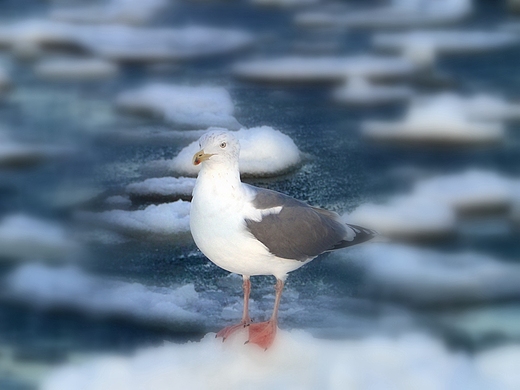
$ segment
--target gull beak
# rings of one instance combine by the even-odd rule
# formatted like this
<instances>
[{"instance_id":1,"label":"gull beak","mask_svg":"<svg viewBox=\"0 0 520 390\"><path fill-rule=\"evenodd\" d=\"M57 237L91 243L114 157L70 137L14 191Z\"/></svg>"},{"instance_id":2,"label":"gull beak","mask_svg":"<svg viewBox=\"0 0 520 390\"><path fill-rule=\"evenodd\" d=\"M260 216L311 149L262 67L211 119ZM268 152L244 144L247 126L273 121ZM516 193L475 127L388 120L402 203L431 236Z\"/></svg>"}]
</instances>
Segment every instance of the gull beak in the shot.
<instances>
[{"instance_id":1,"label":"gull beak","mask_svg":"<svg viewBox=\"0 0 520 390\"><path fill-rule=\"evenodd\" d=\"M193 161L192 159L194 165L198 165L204 161L209 159L214 154L208 154L203 151L205 150L201 150L194 154L193 159Z\"/></svg>"}]
</instances>

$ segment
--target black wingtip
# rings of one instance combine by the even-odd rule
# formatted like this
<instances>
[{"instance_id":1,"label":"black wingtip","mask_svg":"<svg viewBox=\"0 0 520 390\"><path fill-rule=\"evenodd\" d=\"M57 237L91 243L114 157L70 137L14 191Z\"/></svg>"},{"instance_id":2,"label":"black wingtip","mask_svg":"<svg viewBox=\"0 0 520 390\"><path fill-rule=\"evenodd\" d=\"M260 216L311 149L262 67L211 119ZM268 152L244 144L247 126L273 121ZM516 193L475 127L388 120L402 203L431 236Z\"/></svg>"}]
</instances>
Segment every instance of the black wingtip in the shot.
<instances>
[{"instance_id":1,"label":"black wingtip","mask_svg":"<svg viewBox=\"0 0 520 390\"><path fill-rule=\"evenodd\" d=\"M351 224L345 224L351 229L352 229L355 234L354 238L351 240L343 240L333 246L330 250L331 251L351 246L363 243L370 240L379 235L375 230L374 230Z\"/></svg>"}]
</instances>

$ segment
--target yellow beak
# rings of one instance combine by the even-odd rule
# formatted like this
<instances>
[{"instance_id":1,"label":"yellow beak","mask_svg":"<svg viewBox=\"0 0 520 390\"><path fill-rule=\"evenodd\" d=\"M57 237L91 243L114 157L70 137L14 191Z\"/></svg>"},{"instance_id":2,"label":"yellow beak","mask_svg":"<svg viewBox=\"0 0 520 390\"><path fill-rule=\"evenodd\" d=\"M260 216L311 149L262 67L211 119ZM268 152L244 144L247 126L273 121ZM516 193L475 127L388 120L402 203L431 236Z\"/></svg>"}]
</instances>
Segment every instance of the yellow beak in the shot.
<instances>
[{"instance_id":1,"label":"yellow beak","mask_svg":"<svg viewBox=\"0 0 520 390\"><path fill-rule=\"evenodd\" d=\"M204 153L204 150L201 150L194 154L193 159L193 161L192 159L194 165L198 165L204 161L209 159L214 154L208 154Z\"/></svg>"}]
</instances>

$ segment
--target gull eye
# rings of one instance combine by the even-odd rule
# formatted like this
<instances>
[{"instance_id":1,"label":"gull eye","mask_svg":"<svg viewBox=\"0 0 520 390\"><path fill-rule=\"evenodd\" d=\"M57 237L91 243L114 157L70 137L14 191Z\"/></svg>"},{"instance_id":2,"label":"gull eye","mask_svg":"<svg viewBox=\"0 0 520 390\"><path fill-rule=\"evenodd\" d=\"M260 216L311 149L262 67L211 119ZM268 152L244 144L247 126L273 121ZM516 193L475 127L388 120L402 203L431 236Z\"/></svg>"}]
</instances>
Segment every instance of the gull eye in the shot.
<instances>
[{"instance_id":1,"label":"gull eye","mask_svg":"<svg viewBox=\"0 0 520 390\"><path fill-rule=\"evenodd\" d=\"M225 148L227 146L226 142L222 142L220 145L221 148Z\"/></svg>"}]
</instances>

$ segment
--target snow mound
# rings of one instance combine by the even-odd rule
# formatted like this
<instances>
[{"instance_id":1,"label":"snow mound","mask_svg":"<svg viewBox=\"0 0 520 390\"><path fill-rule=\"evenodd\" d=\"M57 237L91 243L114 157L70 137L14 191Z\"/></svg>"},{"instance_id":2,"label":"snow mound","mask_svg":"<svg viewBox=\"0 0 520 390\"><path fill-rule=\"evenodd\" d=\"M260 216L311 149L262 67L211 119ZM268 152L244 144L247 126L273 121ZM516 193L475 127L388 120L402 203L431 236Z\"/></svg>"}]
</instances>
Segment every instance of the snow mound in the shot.
<instances>
[{"instance_id":1,"label":"snow mound","mask_svg":"<svg viewBox=\"0 0 520 390\"><path fill-rule=\"evenodd\" d=\"M189 222L190 202L179 200L175 202L156 205L150 205L143 209L131 211L123 210L110 210L97 213L93 212L81 212L77 214L79 219L88 222L100 224L106 227L129 235L147 238L165 238L189 232Z\"/></svg>"},{"instance_id":2,"label":"snow mound","mask_svg":"<svg viewBox=\"0 0 520 390\"><path fill-rule=\"evenodd\" d=\"M276 175L289 170L297 165L301 162L301 153L290 137L268 126L246 129L241 129L234 133L240 143L241 149L239 159L240 171L242 175L251 176L267 176ZM192 162L193 155L199 150L198 141L195 141L180 151L180 152L172 161L170 166L173 171L181 175L196 176L201 166L194 166Z\"/></svg>"},{"instance_id":3,"label":"snow mound","mask_svg":"<svg viewBox=\"0 0 520 390\"><path fill-rule=\"evenodd\" d=\"M296 16L296 23L306 26L338 26L352 28L387 28L408 27L445 24L457 22L470 14L472 10L472 0L393 0L389 6L358 10L350 9L344 12L312 11L301 13Z\"/></svg>"},{"instance_id":4,"label":"snow mound","mask_svg":"<svg viewBox=\"0 0 520 390\"><path fill-rule=\"evenodd\" d=\"M144 62L186 60L202 57L222 54L241 49L251 44L253 40L250 34L241 30L237 30L190 25L180 28L162 28L132 27L118 24L96 25L80 25L43 19L30 19L16 22L0 27L0 45L9 47L16 52L24 53L33 57L40 54L42 45L57 45L78 48L88 51L97 56L116 61L140 61Z\"/></svg>"},{"instance_id":5,"label":"snow mound","mask_svg":"<svg viewBox=\"0 0 520 390\"><path fill-rule=\"evenodd\" d=\"M225 88L217 87L206 87L202 86L196 87L160 84L150 84L136 90L121 93L116 99L116 106L121 109L132 112L152 114L162 117L167 121L178 126L188 126L194 128L201 128L213 126L218 126L236 130L241 127L233 115L234 107L231 97Z\"/></svg>"},{"instance_id":6,"label":"snow mound","mask_svg":"<svg viewBox=\"0 0 520 390\"><path fill-rule=\"evenodd\" d=\"M450 350L432 336L417 333L394 338L374 337L357 340L322 340L316 339L303 332L292 332L280 331L272 348L264 352L253 345L244 345L240 333L224 342L209 334L199 342L180 345L171 344L140 350L130 357L106 355L83 363L69 364L57 369L47 377L42 386L42 390L55 390L80 388L84 390L152 388L156 390L170 389L173 383L176 388L203 389L317 389L413 389L417 388L446 389L451 387L472 388L512 390L520 384L520 377L514 364L520 357L520 348L516 346L496 348L478 354L474 357Z\"/></svg>"},{"instance_id":7,"label":"snow mound","mask_svg":"<svg viewBox=\"0 0 520 390\"><path fill-rule=\"evenodd\" d=\"M30 216L22 214L14 214L4 217L0 222L0 258L28 260L36 258L53 260L65 257L71 253L77 246L67 235L64 228L54 223L34 218Z\"/></svg>"},{"instance_id":8,"label":"snow mound","mask_svg":"<svg viewBox=\"0 0 520 390\"><path fill-rule=\"evenodd\" d=\"M403 101L410 99L413 95L413 91L411 88L403 86L380 86L371 84L369 81L362 77L354 77L344 82L346 83L333 91L333 96L336 101L340 103L350 104L369 105L389 103Z\"/></svg>"},{"instance_id":9,"label":"snow mound","mask_svg":"<svg viewBox=\"0 0 520 390\"><path fill-rule=\"evenodd\" d=\"M414 194L430 198L449 205L458 211L465 212L472 212L500 210L509 208L514 200L515 181L495 172L473 169L464 172L434 177L417 182L414 188Z\"/></svg>"},{"instance_id":10,"label":"snow mound","mask_svg":"<svg viewBox=\"0 0 520 390\"><path fill-rule=\"evenodd\" d=\"M431 48L438 53L448 53L477 52L502 48L516 44L520 40L515 35L507 32L447 30L439 30L437 31L418 31L378 34L373 37L373 44L377 49L404 51L410 47L426 47Z\"/></svg>"},{"instance_id":11,"label":"snow mound","mask_svg":"<svg viewBox=\"0 0 520 390\"><path fill-rule=\"evenodd\" d=\"M367 293L387 299L395 299L415 305L465 304L507 299L517 299L520 295L520 265L510 262L503 262L491 257L471 252L449 254L426 249L415 248L410 246L374 243L357 248L353 248L350 253L334 254L345 265L353 264L365 270Z\"/></svg>"},{"instance_id":12,"label":"snow mound","mask_svg":"<svg viewBox=\"0 0 520 390\"><path fill-rule=\"evenodd\" d=\"M405 76L415 72L415 66L405 58L362 55L357 56L335 57L301 57L291 56L238 63L233 68L234 74L239 77L258 81L275 82L321 82L342 81L346 78L355 76L375 78Z\"/></svg>"},{"instance_id":13,"label":"snow mound","mask_svg":"<svg viewBox=\"0 0 520 390\"><path fill-rule=\"evenodd\" d=\"M176 178L172 177L165 177L161 178L153 178L147 179L141 182L133 183L126 186L126 192L132 197L162 197L175 196L181 198L187 198L191 196L195 183L196 179L183 177Z\"/></svg>"},{"instance_id":14,"label":"snow mound","mask_svg":"<svg viewBox=\"0 0 520 390\"><path fill-rule=\"evenodd\" d=\"M50 15L51 19L67 22L76 23L113 23L136 24L142 24L147 22L168 5L168 0L149 0L145 1L137 0L110 0L105 4L76 7L58 8L51 9Z\"/></svg>"},{"instance_id":15,"label":"snow mound","mask_svg":"<svg viewBox=\"0 0 520 390\"><path fill-rule=\"evenodd\" d=\"M362 132L364 136L378 141L391 142L402 142L474 145L475 144L490 144L501 142L504 137L504 130L502 124L497 122L479 121L472 119L464 109L462 101L452 95L441 95L428 99L419 99L411 104L403 120L395 122L379 121L365 121L362 125Z\"/></svg>"},{"instance_id":16,"label":"snow mound","mask_svg":"<svg viewBox=\"0 0 520 390\"><path fill-rule=\"evenodd\" d=\"M202 320L199 314L189 310L195 307L199 297L192 283L176 288L146 286L139 283L114 280L104 277L90 275L76 267L71 266L57 268L35 263L19 267L5 277L2 292L2 298L26 303L36 307L48 309L59 308L65 308L78 310L90 314L113 316L124 316L140 321L180 327L193 326L197 323L201 324Z\"/></svg>"},{"instance_id":17,"label":"snow mound","mask_svg":"<svg viewBox=\"0 0 520 390\"><path fill-rule=\"evenodd\" d=\"M92 59L55 58L53 59L46 59L39 62L34 69L36 75L45 79L81 80L102 79L115 76L118 71L117 65L105 60L90 58Z\"/></svg>"},{"instance_id":18,"label":"snow mound","mask_svg":"<svg viewBox=\"0 0 520 390\"><path fill-rule=\"evenodd\" d=\"M446 236L450 234L455 230L456 224L456 216L452 208L446 204L426 197L414 196L407 196L393 198L386 204L382 205L370 204L364 204L359 207L349 214L344 214L342 218L347 222L373 229L377 231L384 236L394 238L415 240L413 239L429 239Z\"/></svg>"}]
</instances>

